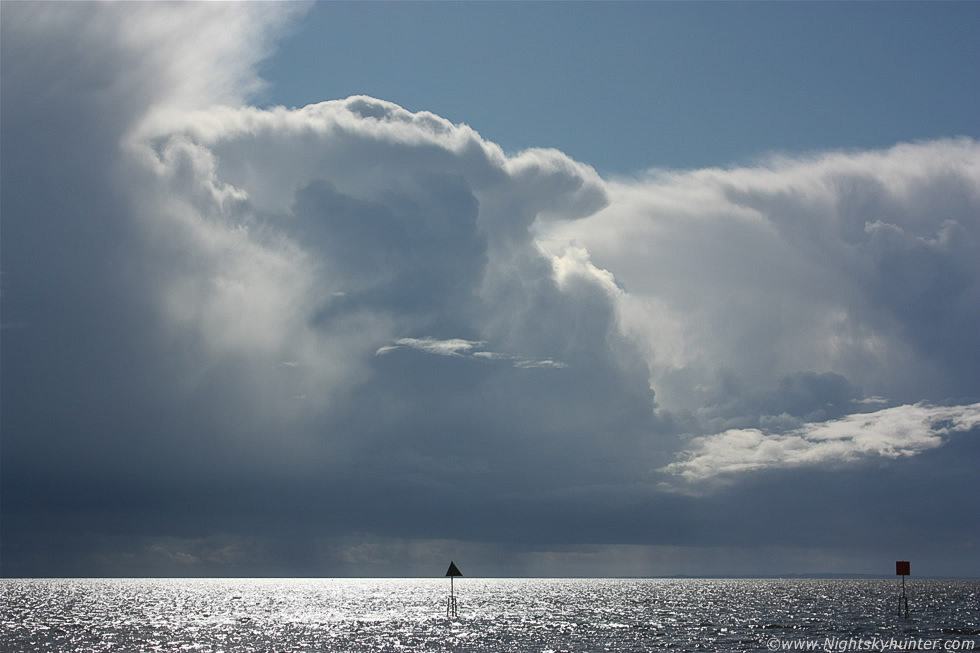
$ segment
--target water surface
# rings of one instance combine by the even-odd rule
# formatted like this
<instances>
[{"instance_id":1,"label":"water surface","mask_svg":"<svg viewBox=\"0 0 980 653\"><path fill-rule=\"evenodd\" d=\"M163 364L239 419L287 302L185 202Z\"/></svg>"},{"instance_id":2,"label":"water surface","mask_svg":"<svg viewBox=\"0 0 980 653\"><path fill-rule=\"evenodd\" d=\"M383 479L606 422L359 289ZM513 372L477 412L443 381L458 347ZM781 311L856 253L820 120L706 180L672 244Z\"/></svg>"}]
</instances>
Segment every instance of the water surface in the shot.
<instances>
[{"instance_id":1,"label":"water surface","mask_svg":"<svg viewBox=\"0 0 980 653\"><path fill-rule=\"evenodd\" d=\"M811 650L843 650L849 641L855 651L861 641L896 645L924 639L936 643L937 650L980 650L980 581L917 580L909 582L910 619L898 617L898 582L886 580L460 579L455 582L460 617L446 619L447 579L8 579L0 581L0 651L193 651L210 652L281 651L705 651L792 650L794 641L811 642Z\"/></svg>"}]
</instances>

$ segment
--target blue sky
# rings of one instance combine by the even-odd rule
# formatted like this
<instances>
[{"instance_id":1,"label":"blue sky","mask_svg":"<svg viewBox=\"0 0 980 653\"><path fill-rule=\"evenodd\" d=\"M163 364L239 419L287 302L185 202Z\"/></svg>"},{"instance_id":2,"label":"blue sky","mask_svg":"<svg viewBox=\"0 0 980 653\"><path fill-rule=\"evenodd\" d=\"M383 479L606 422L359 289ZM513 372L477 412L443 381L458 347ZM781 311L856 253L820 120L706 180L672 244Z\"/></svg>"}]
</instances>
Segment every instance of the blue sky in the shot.
<instances>
[{"instance_id":1,"label":"blue sky","mask_svg":"<svg viewBox=\"0 0 980 653\"><path fill-rule=\"evenodd\" d=\"M976 463L980 454L980 168L977 3L81 3L0 4L1 342L0 368L0 575L14 576L440 576L451 558L472 576L583 576L889 574L896 559L927 576L979 576Z\"/></svg>"},{"instance_id":2,"label":"blue sky","mask_svg":"<svg viewBox=\"0 0 980 653\"><path fill-rule=\"evenodd\" d=\"M733 164L775 151L889 147L897 142L977 134L980 92L967 64L980 59L980 45L973 36L980 17L977 3L765 3L676 2L550 3L318 3L260 69L271 84L259 102L295 106L362 93L387 99L414 111L428 110L456 122L465 122L510 152L532 147L555 147L603 172L628 174L650 167L687 168Z\"/></svg>"}]
</instances>

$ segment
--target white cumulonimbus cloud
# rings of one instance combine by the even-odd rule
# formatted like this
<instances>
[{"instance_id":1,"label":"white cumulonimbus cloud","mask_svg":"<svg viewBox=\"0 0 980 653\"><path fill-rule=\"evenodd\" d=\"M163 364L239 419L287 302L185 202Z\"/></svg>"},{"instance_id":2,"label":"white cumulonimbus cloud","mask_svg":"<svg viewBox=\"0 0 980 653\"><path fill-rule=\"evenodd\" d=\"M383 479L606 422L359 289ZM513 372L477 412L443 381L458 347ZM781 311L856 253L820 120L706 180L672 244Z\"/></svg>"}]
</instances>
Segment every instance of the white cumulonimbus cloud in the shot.
<instances>
[{"instance_id":1,"label":"white cumulonimbus cloud","mask_svg":"<svg viewBox=\"0 0 980 653\"><path fill-rule=\"evenodd\" d=\"M603 180L592 169L554 150L529 150L511 157L470 127L363 95L294 109L248 107L241 103L261 85L252 70L290 13L204 8L175 13L166 8L124 8L107 21L95 13L38 11L28 33L43 41L69 28L97 61L124 52L137 73L113 75L117 117L108 133L121 139L114 167L141 243L128 242L142 264L143 293L171 334L165 338L183 364L179 379L190 389L211 383L239 390L237 404L277 421L329 415L337 399L373 377L376 355L403 348L479 361L507 360L514 367L587 371L604 387L643 385L662 421L630 424L671 452L670 436L793 431L867 410L871 397L899 404L975 397L980 367L974 330L980 319L980 224L980 146L968 139L902 144L888 150L771 158L751 167L680 172L652 171L632 179ZM170 50L194 54L200 63L187 67ZM220 39L207 36L217 24L235 28ZM197 24L200 29L172 30L176 24ZM291 402L296 396L317 397L317 402ZM13 51L29 47L15 38Z\"/></svg>"},{"instance_id":2,"label":"white cumulonimbus cloud","mask_svg":"<svg viewBox=\"0 0 980 653\"><path fill-rule=\"evenodd\" d=\"M318 410L329 411L332 398L371 377L371 356L403 348L460 358L511 361L514 367L602 369L633 385L641 368L660 415L689 437L722 433L746 443L766 429L788 434L760 441L767 449L806 448L801 433L867 409L871 397L906 403L969 395L980 369L972 326L980 320L978 270L980 147L968 139L901 145L885 151L771 159L760 167L649 174L638 179L608 181L554 150L533 150L510 157L469 127L372 98L356 97L293 110L222 107L170 115L170 132L130 140L128 151L156 200L138 211L157 249L185 262L154 277L166 319L198 340L207 355L248 361L239 382L269 391L271 373L285 393L319 396ZM675 465L661 468L694 481L705 474Z\"/></svg>"},{"instance_id":3,"label":"white cumulonimbus cloud","mask_svg":"<svg viewBox=\"0 0 980 653\"><path fill-rule=\"evenodd\" d=\"M690 414L707 433L750 424L756 414L780 415L776 394L799 375L832 375L848 387L846 401L878 395L898 404L976 396L980 366L975 325L980 323L980 220L980 146L969 138L899 145L883 151L827 153L801 157L773 157L751 167L683 172L653 171L637 178L609 181L609 205L583 221L543 224L540 243L558 260L568 260L571 251L587 252L590 265L605 272L595 282L609 288L608 273L624 291L609 293L615 298L620 327L644 352L660 408ZM792 415L813 420L832 416L817 397Z\"/></svg>"},{"instance_id":4,"label":"white cumulonimbus cloud","mask_svg":"<svg viewBox=\"0 0 980 653\"><path fill-rule=\"evenodd\" d=\"M152 279L162 316L178 331L192 336L204 359L244 361L257 388L279 387L287 395L318 393L321 409L328 409L332 395L367 378L371 355L402 348L481 359L506 358L516 367L563 367L571 345L564 336L536 342L540 321L553 322L538 305L549 297L564 311L573 310L552 278L549 262L533 243L530 228L541 213L573 218L591 213L607 202L603 183L593 170L551 150L532 150L510 158L471 129L424 112L413 114L391 103L361 96L293 110L220 107L168 116L172 132L139 133L127 143L127 154L134 162L134 209L159 262ZM426 333L446 331L450 323L470 337L434 337ZM610 304L600 296L598 310L609 312ZM494 350L482 350L486 341L495 343ZM284 371L279 360L294 363ZM269 384L271 373L281 382ZM248 382L248 371L237 382Z\"/></svg>"},{"instance_id":5,"label":"white cumulonimbus cloud","mask_svg":"<svg viewBox=\"0 0 980 653\"><path fill-rule=\"evenodd\" d=\"M188 5L3 3L4 318L21 324L2 362L17 394L4 392L4 443L10 496L41 497L18 506L35 535L20 539L20 552L51 540L49 526L70 510L93 529L157 539L162 528L193 534L197 547L152 549L193 564L227 564L249 549L250 529L279 534L290 544L312 535L446 538L445 499L465 507L471 541L616 543L698 537L684 498L661 489L695 489L765 470L842 467L845 463L930 464L929 450L971 451L965 432L978 428L980 288L980 145L967 138L900 144L886 150L773 157L726 170L650 171L631 178L606 179L555 149L508 154L468 126L363 95L294 109L247 106L262 85L254 68L299 5L266 3ZM778 494L790 501L810 492L785 475ZM637 529L636 510L650 508L653 527ZM285 546L279 559L296 566L295 548ZM699 508L728 510L721 495ZM766 538L747 512L745 530ZM310 501L329 519L310 520Z\"/></svg>"}]
</instances>

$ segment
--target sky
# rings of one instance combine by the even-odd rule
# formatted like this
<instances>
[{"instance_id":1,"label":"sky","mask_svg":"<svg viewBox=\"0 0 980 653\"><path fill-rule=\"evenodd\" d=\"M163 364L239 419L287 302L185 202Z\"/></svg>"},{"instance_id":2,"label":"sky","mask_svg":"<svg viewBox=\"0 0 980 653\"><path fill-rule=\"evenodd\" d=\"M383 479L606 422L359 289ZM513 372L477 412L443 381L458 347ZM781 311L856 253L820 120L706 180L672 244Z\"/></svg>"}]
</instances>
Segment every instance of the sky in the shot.
<instances>
[{"instance_id":1,"label":"sky","mask_svg":"<svg viewBox=\"0 0 980 653\"><path fill-rule=\"evenodd\" d=\"M980 577L980 475L980 95L977 3L6 3L0 13L0 576L441 576L451 558L467 576L773 576L789 574L890 574L895 560L908 560L919 576Z\"/></svg>"}]
</instances>

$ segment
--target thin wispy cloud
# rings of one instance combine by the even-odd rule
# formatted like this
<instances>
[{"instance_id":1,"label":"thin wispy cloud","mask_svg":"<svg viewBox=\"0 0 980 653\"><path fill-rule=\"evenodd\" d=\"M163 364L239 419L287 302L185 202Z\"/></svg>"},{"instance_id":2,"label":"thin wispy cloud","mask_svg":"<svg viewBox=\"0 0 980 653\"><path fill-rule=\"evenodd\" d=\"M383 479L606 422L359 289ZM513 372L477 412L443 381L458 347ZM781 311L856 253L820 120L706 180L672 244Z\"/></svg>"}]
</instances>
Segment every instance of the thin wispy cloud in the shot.
<instances>
[{"instance_id":1,"label":"thin wispy cloud","mask_svg":"<svg viewBox=\"0 0 980 653\"><path fill-rule=\"evenodd\" d=\"M535 368L563 368L568 366L564 363L550 359L534 360L527 359L511 354L484 350L485 341L470 341L462 339L454 339L440 340L432 338L402 338L395 341L394 345L386 345L379 348L374 354L379 355L386 354L401 348L409 348L432 354L447 356L468 357L486 360L504 360L512 362L513 366L524 369Z\"/></svg>"},{"instance_id":2,"label":"thin wispy cloud","mask_svg":"<svg viewBox=\"0 0 980 653\"><path fill-rule=\"evenodd\" d=\"M920 403L883 409L875 412L854 414L843 418L805 425L782 433L767 432L759 429L733 429L717 434L693 438L681 454L679 460L664 467L661 471L682 477L685 481L698 482L724 476L730 481L735 476L773 468L789 468L809 466L835 466L872 458L896 458L913 456L943 445L950 435L967 433L980 427L980 404L946 407Z\"/></svg>"},{"instance_id":3,"label":"thin wispy cloud","mask_svg":"<svg viewBox=\"0 0 980 653\"><path fill-rule=\"evenodd\" d=\"M429 353L447 356L460 356L464 354L470 354L472 349L483 346L485 341L470 341L463 339L452 339L440 340L432 338L402 338L395 341L394 345L385 346L378 349L376 355L390 352L401 347L405 347Z\"/></svg>"}]
</instances>

